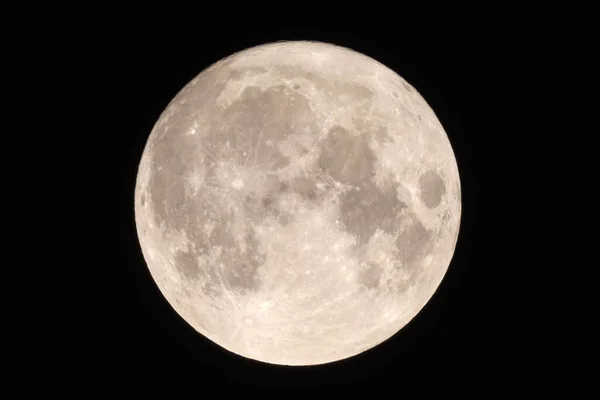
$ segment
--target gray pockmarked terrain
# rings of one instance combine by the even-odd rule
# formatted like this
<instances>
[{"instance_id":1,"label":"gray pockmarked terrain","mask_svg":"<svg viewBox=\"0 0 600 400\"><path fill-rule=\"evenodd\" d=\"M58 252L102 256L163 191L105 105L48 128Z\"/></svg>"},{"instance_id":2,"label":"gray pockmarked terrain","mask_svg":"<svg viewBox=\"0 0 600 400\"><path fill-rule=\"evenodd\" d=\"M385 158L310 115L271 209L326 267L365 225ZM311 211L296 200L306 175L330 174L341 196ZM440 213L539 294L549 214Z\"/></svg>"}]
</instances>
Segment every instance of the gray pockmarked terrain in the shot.
<instances>
[{"instance_id":1,"label":"gray pockmarked terrain","mask_svg":"<svg viewBox=\"0 0 600 400\"><path fill-rule=\"evenodd\" d=\"M247 49L212 65L181 90L158 120L148 140L139 167L135 195L135 214L141 248L153 278L170 304L196 330L224 348L246 357L275 364L308 365L325 363L353 356L386 340L408 323L433 295L446 272L455 248L460 223L461 207L459 174L450 141L431 108L415 89L395 73L371 58L345 48L316 42L282 42Z\"/></svg>"}]
</instances>

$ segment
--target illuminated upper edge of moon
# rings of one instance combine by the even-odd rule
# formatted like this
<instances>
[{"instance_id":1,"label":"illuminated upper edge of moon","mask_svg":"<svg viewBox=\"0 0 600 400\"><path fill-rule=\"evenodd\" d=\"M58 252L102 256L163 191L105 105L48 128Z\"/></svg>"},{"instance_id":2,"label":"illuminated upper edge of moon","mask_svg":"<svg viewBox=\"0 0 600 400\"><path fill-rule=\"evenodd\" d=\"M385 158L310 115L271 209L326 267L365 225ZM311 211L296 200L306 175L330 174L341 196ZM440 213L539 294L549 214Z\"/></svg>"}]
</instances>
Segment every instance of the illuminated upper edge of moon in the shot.
<instances>
[{"instance_id":1,"label":"illuminated upper edge of moon","mask_svg":"<svg viewBox=\"0 0 600 400\"><path fill-rule=\"evenodd\" d=\"M175 310L194 328L219 345L242 356L269 363L293 365L311 365L331 362L354 356L388 339L415 317L437 289L452 258L460 224L461 207L459 174L450 143L433 111L417 91L394 72L373 59L343 47L317 42L281 42L250 48L219 61L202 72L176 95L153 129L140 162L135 193L136 226L145 260L158 286ZM271 174L253 164L234 163L232 168L216 167L219 161L226 165L232 160L221 150L204 151L216 134L227 135L240 127L226 111L246 101L248 92L275 96L274 90L285 91L307 108L302 120L318 128L318 132L292 132L293 141L280 139L275 144L289 159L289 164ZM319 206L289 194L270 195L271 179L292 187L298 177L317 182L322 173L314 170L325 139L335 130L363 137L374 157L372 182L356 181L337 182L328 175L324 182L332 185L325 190ZM232 221L220 234L226 237L251 232L260 247L267 248L266 259L255 271L261 284L234 287L237 278L228 277L232 272L215 255L199 254L193 238L199 228L189 221L199 210L198 200L210 197L216 199L215 221L231 210ZM385 231L377 228L362 245L361 256L356 256L357 226L339 227L349 214L340 214L348 187L382 188L394 186L404 215L398 225ZM410 229L417 223L428 235L430 251L418 260L419 282L404 282L401 294L395 286L403 281L396 262L402 229ZM260 200L269 195L301 217L285 225L261 213L262 221L244 222L248 215L233 210L246 207L243 199ZM396 267L384 267L378 286L368 287L357 281L366 258L373 261L388 257ZM430 201L419 189L429 180L442 179L446 191ZM282 269L307 286L285 292ZM189 265L194 258L199 270L193 278L181 272L182 265ZM292 253L297 258L283 267L267 258L288 260ZM309 266L310 273L298 275L293 265ZM305 155L293 153L302 143L309 143ZM198 157L215 157L211 164L197 164ZM372 130L381 126L388 134L381 138ZM249 247L241 240L230 246ZM297 107L284 110L295 117ZM309 232L315 240L302 239ZM311 247L303 253L299 245Z\"/></svg>"}]
</instances>

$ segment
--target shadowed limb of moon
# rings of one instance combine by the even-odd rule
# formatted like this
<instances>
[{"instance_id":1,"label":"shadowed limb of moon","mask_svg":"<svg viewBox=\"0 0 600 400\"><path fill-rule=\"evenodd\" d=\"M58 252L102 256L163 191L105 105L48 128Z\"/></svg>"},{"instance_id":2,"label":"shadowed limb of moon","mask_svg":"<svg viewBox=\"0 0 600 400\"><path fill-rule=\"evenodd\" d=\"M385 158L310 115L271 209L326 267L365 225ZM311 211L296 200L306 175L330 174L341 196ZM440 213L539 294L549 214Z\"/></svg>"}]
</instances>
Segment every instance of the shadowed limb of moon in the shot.
<instances>
[{"instance_id":1,"label":"shadowed limb of moon","mask_svg":"<svg viewBox=\"0 0 600 400\"><path fill-rule=\"evenodd\" d=\"M282 42L250 48L208 67L180 91L158 120L148 140L139 165L135 196L136 225L142 250L150 272L169 303L196 330L229 351L264 362L289 365L315 365L345 359L378 345L406 325L433 295L448 268L456 243L461 213L459 176L451 145L437 117L417 91L394 72L369 57L339 46L313 42Z\"/></svg>"}]
</instances>

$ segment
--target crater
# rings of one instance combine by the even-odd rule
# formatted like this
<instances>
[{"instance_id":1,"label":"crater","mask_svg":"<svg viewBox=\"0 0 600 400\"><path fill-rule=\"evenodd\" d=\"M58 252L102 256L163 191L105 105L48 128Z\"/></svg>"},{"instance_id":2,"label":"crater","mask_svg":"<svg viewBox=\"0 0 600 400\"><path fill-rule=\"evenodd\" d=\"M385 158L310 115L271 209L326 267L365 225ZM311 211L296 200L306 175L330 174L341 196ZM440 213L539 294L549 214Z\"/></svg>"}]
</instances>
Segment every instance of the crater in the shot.
<instances>
[{"instance_id":1,"label":"crater","mask_svg":"<svg viewBox=\"0 0 600 400\"><path fill-rule=\"evenodd\" d=\"M344 95L348 97L353 101L358 102L370 100L374 97L374 92L367 87L360 84L355 83L341 82L334 82L335 86L337 86L336 91L336 95L339 91L339 94Z\"/></svg>"},{"instance_id":2,"label":"crater","mask_svg":"<svg viewBox=\"0 0 600 400\"><path fill-rule=\"evenodd\" d=\"M393 232L396 228L399 213L407 206L398 200L395 188L391 186L385 189L379 189L370 179L359 183L356 187L342 195L340 201L340 219L344 226L346 231L356 236L359 245L364 245L368 244L370 238L375 232L377 228L389 233Z\"/></svg>"},{"instance_id":3,"label":"crater","mask_svg":"<svg viewBox=\"0 0 600 400\"><path fill-rule=\"evenodd\" d=\"M268 71L264 68L259 67L255 67L233 68L230 67L224 70L228 72L228 79L233 80L238 80L238 81L250 76L254 76L265 73Z\"/></svg>"},{"instance_id":4,"label":"crater","mask_svg":"<svg viewBox=\"0 0 600 400\"><path fill-rule=\"evenodd\" d=\"M340 96L344 96L350 100L355 102L360 101L369 100L374 97L374 92L366 86L360 83L346 82L334 79L329 79L323 75L314 71L296 66L285 66L280 65L272 67L275 72L288 79L294 79L300 77L310 82L317 88L324 93L331 93L332 97L339 99Z\"/></svg>"},{"instance_id":5,"label":"crater","mask_svg":"<svg viewBox=\"0 0 600 400\"><path fill-rule=\"evenodd\" d=\"M289 224L292 220L290 213L282 208L280 203L281 199L281 194L275 193L273 194L266 194L260 201L260 210L257 215L258 215L258 218L254 220L258 223L263 223L266 216L274 219L280 224L284 226Z\"/></svg>"},{"instance_id":6,"label":"crater","mask_svg":"<svg viewBox=\"0 0 600 400\"><path fill-rule=\"evenodd\" d=\"M373 131L372 135L374 136L379 143L383 143L392 141L392 136L386 126L380 125L378 125Z\"/></svg>"},{"instance_id":7,"label":"crater","mask_svg":"<svg viewBox=\"0 0 600 400\"><path fill-rule=\"evenodd\" d=\"M265 217L271 217L276 219L280 216L281 212L279 205L280 196L288 191L288 184L277 179L275 179L266 191L256 196L248 197L244 204L245 213L249 220L256 224L259 224L264 222Z\"/></svg>"},{"instance_id":8,"label":"crater","mask_svg":"<svg viewBox=\"0 0 600 400\"><path fill-rule=\"evenodd\" d=\"M264 208L268 210L272 209L274 206L273 202L274 202L273 196L269 194L267 194L261 199L261 203Z\"/></svg>"},{"instance_id":9,"label":"crater","mask_svg":"<svg viewBox=\"0 0 600 400\"><path fill-rule=\"evenodd\" d=\"M321 170L326 173L339 182L351 184L357 184L363 181L371 179L374 173L373 169L376 159L368 144L367 140L361 136L353 136L344 128L340 126L334 126L328 133L327 138L323 141L318 164Z\"/></svg>"},{"instance_id":10,"label":"crater","mask_svg":"<svg viewBox=\"0 0 600 400\"><path fill-rule=\"evenodd\" d=\"M406 81L402 81L402 85L406 91L407 90L409 92L414 92L414 88L408 83Z\"/></svg>"},{"instance_id":11,"label":"crater","mask_svg":"<svg viewBox=\"0 0 600 400\"><path fill-rule=\"evenodd\" d=\"M437 207L440 204L442 197L445 193L445 184L441 177L434 171L430 170L423 174L419 179L419 197L425 206L430 209Z\"/></svg>"}]
</instances>

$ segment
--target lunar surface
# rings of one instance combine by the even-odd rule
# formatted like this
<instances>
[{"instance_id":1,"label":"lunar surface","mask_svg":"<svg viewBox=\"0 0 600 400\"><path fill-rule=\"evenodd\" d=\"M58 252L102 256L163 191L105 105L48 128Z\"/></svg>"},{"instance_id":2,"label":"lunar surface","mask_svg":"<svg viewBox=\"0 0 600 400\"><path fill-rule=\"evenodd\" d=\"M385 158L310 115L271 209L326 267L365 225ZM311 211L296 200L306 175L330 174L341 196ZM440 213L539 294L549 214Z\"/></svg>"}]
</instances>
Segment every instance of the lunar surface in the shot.
<instances>
[{"instance_id":1,"label":"lunar surface","mask_svg":"<svg viewBox=\"0 0 600 400\"><path fill-rule=\"evenodd\" d=\"M160 117L150 135L140 161L135 192L136 225L143 254L153 278L170 304L194 329L222 347L241 356L273 364L314 365L344 359L370 349L394 335L416 315L435 292L450 265L459 232L461 208L460 180L454 153L444 129L422 96L400 76L375 60L346 48L316 42L281 42L251 48L228 57L207 68L181 90Z\"/></svg>"}]
</instances>

